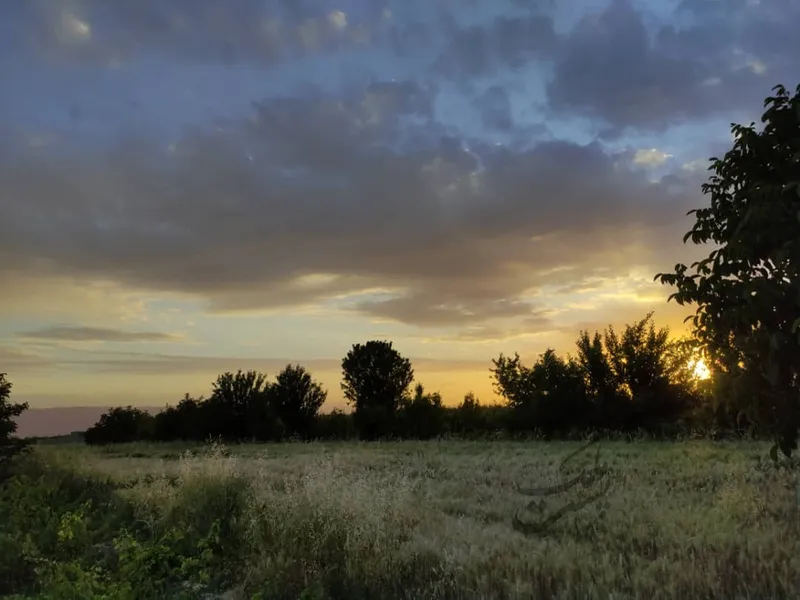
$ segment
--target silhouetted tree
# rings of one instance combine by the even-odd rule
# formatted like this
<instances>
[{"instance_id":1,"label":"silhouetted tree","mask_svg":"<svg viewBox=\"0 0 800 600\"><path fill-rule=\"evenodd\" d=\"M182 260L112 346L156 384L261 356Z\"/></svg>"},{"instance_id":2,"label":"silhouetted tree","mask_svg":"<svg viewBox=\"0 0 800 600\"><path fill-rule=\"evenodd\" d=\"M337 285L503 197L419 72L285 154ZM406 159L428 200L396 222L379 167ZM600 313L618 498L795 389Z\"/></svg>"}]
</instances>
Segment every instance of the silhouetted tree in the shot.
<instances>
[{"instance_id":1,"label":"silhouetted tree","mask_svg":"<svg viewBox=\"0 0 800 600\"><path fill-rule=\"evenodd\" d=\"M398 425L396 432L400 437L425 440L440 436L445 433L445 411L442 403L442 399L439 393L426 393L421 383L415 387L414 397L402 399L398 415Z\"/></svg>"},{"instance_id":2,"label":"silhouetted tree","mask_svg":"<svg viewBox=\"0 0 800 600\"><path fill-rule=\"evenodd\" d=\"M634 325L627 325L620 337L611 326L605 332L605 348L617 390L625 395L630 404L630 412L623 416L622 426L649 428L676 420L692 407L692 391L688 384L690 357L678 351L679 343L670 339L668 328L655 329L652 311Z\"/></svg>"},{"instance_id":3,"label":"silhouetted tree","mask_svg":"<svg viewBox=\"0 0 800 600\"><path fill-rule=\"evenodd\" d=\"M145 411L131 406L125 407L114 407L102 415L96 424L86 430L84 437L86 443L92 445L101 445L131 442L150 439L153 435L154 423L154 417Z\"/></svg>"},{"instance_id":4,"label":"silhouetted tree","mask_svg":"<svg viewBox=\"0 0 800 600\"><path fill-rule=\"evenodd\" d=\"M276 382L269 387L268 397L278 417L286 428L288 434L308 439L312 433L313 426L319 410L327 398L327 393L318 382L314 381L310 373L301 365L294 366L289 364L276 377Z\"/></svg>"},{"instance_id":5,"label":"silhouetted tree","mask_svg":"<svg viewBox=\"0 0 800 600\"><path fill-rule=\"evenodd\" d=\"M17 430L17 422L13 420L29 408L27 403L11 403L11 395L12 383L6 379L6 373L0 373L0 478L2 478L11 460L25 450L29 446L25 440L18 439L14 435Z\"/></svg>"},{"instance_id":6,"label":"silhouetted tree","mask_svg":"<svg viewBox=\"0 0 800 600\"><path fill-rule=\"evenodd\" d=\"M603 429L619 428L629 417L629 403L613 370L600 333L596 332L591 338L587 331L581 331L576 343L577 349L577 355L576 360L584 375L587 393L591 404L591 415L590 420L593 426Z\"/></svg>"},{"instance_id":7,"label":"silhouetted tree","mask_svg":"<svg viewBox=\"0 0 800 600\"><path fill-rule=\"evenodd\" d=\"M367 439L372 439L391 434L393 428L395 416L404 395L413 380L413 371L410 361L399 354L388 341L369 341L365 344L355 344L342 361L343 380L342 387L345 397L355 408L355 420L360 437Z\"/></svg>"},{"instance_id":8,"label":"silhouetted tree","mask_svg":"<svg viewBox=\"0 0 800 600\"><path fill-rule=\"evenodd\" d=\"M482 408L479 401L476 397L473 392L468 392L460 404L452 410L450 429L453 434L461 436L473 436L488 429L488 425L484 421Z\"/></svg>"},{"instance_id":9,"label":"silhouetted tree","mask_svg":"<svg viewBox=\"0 0 800 600\"><path fill-rule=\"evenodd\" d=\"M154 416L154 439L159 441L182 440L189 440L202 441L206 433L203 424L202 406L204 398L193 399L188 392L177 406L169 406Z\"/></svg>"},{"instance_id":10,"label":"silhouetted tree","mask_svg":"<svg viewBox=\"0 0 800 600\"><path fill-rule=\"evenodd\" d=\"M701 346L709 366L716 376L728 380L728 388L746 418L767 428L778 440L771 452L776 459L778 447L787 457L796 449L800 416L800 303L800 160L800 85L793 96L782 86L775 86L774 95L766 99L762 131L757 131L753 122L749 126L733 125L731 129L735 142L722 159L711 158L713 174L701 189L710 197L710 206L690 211L696 218L695 224L683 238L697 244L711 243L717 246L706 258L690 265L677 264L673 273L655 275L658 281L678 288L669 298L680 304L697 305L693 320L693 334Z\"/></svg>"},{"instance_id":11,"label":"silhouetted tree","mask_svg":"<svg viewBox=\"0 0 800 600\"><path fill-rule=\"evenodd\" d=\"M261 424L249 421L248 416L255 418L267 418L261 411L256 409L257 405L265 406L268 401L266 397L268 386L266 375L253 370L245 372L239 370L236 374L226 372L218 376L212 387L211 397L203 403L203 412L207 435L233 441L246 439L253 430L260 428Z\"/></svg>"},{"instance_id":12,"label":"silhouetted tree","mask_svg":"<svg viewBox=\"0 0 800 600\"><path fill-rule=\"evenodd\" d=\"M502 355L493 361L494 367L491 371L495 380L495 390L506 399L515 416L512 427L527 430L537 428L549 436L557 433L566 434L570 429L588 426L589 404L585 383L580 366L573 358L563 359L549 348L531 368L525 367L517 354L512 358Z\"/></svg>"}]
</instances>

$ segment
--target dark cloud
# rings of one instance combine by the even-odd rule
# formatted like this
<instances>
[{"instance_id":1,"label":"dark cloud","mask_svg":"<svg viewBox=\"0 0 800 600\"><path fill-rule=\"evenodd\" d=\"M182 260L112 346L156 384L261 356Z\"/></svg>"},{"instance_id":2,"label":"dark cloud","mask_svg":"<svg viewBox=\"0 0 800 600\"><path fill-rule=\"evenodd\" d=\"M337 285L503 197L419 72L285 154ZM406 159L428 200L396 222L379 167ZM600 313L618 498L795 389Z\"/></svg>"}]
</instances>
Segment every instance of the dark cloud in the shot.
<instances>
[{"instance_id":1,"label":"dark cloud","mask_svg":"<svg viewBox=\"0 0 800 600\"><path fill-rule=\"evenodd\" d=\"M125 0L110 3L99 0L67 0L55 3L45 0L31 0L6 9L5 18L12 24L13 42L37 55L60 61L78 60L101 64L138 58L155 50L172 58L194 62L231 64L246 62L268 65L287 59L357 47L370 40L370 32L382 26L381 13L374 10L361 10L362 17L358 21L328 5L317 2L241 0L228 4L205 0L165 0L156 2Z\"/></svg>"},{"instance_id":2,"label":"dark cloud","mask_svg":"<svg viewBox=\"0 0 800 600\"><path fill-rule=\"evenodd\" d=\"M407 80L399 82L395 81L374 81L367 86L364 102L369 103L369 108L377 111L374 118L382 120L390 119L394 116L419 116L429 119L433 117L433 106L437 91L433 86L423 86L416 82Z\"/></svg>"},{"instance_id":3,"label":"dark cloud","mask_svg":"<svg viewBox=\"0 0 800 600\"><path fill-rule=\"evenodd\" d=\"M444 327L474 322L529 316L535 312L529 302L490 298L466 298L461 294L450 294L449 299L445 293L429 294L417 292L407 296L386 300L360 303L357 308L374 316L425 326ZM537 326L546 325L547 321L543 318L536 321Z\"/></svg>"},{"instance_id":4,"label":"dark cloud","mask_svg":"<svg viewBox=\"0 0 800 600\"><path fill-rule=\"evenodd\" d=\"M552 81L547 85L550 108L557 113L583 113L603 120L618 133L626 127L659 130L682 121L740 111L751 112L771 86L795 76L800 66L800 42L795 32L800 22L800 4L780 0L765 0L759 3L698 1L685 2L676 12L677 16L690 15L690 24L661 23L653 34L645 25L645 14L634 8L628 0L613 0L601 14L585 16L562 42Z\"/></svg>"},{"instance_id":5,"label":"dark cloud","mask_svg":"<svg viewBox=\"0 0 800 600\"><path fill-rule=\"evenodd\" d=\"M136 332L105 328L81 326L52 326L17 334L21 337L28 339L59 341L86 342L166 342L179 340L180 336L173 334L158 332Z\"/></svg>"},{"instance_id":6,"label":"dark cloud","mask_svg":"<svg viewBox=\"0 0 800 600\"><path fill-rule=\"evenodd\" d=\"M613 134L660 131L679 121L726 115L741 108L752 118L770 87L800 67L800 7L787 0L721 3L686 0L668 22L615 0L597 15L584 15L572 30L559 37L550 10L540 2L512 2L518 11L487 16L485 24L462 25L455 2L436 4L427 20L420 5L395 18L369 3L341 14L314 2L242 2L224 11L214 2L171 0L159 3L80 0L57 5L38 0L13 9L17 43L91 61L118 51L131 57L147 48L165 59L269 63L316 52L326 56L351 44L370 43L389 71L400 55L421 71L417 81L340 72L341 90L307 88L257 102L249 116L211 122L187 131L176 141L125 134L110 145L92 148L80 134L29 132L0 120L0 195L4 200L4 234L0 239L0 274L7 282L36 276L109 281L131 288L183 294L203 299L213 311L240 311L334 301L362 314L416 325L450 327L467 336L494 335L501 321L523 320L545 332L552 324L541 313L543 286L584 287L611 270L661 270L691 256L679 240L690 224L685 211L701 204L700 185L707 173L680 169L685 157L633 146L613 152L599 141L581 144L545 136L549 118L587 116ZM544 75L553 67L545 93L550 106L542 114L535 98L520 98L524 75ZM459 131L445 97L454 87L466 93L454 114L470 103L480 120ZM63 109L77 132L92 115L91 107Z\"/></svg>"},{"instance_id":7,"label":"dark cloud","mask_svg":"<svg viewBox=\"0 0 800 600\"><path fill-rule=\"evenodd\" d=\"M555 2L539 0L511 0L505 3L475 3L476 9L487 12L484 23L463 25L463 2L427 3L422 1L381 5L366 1L342 3L341 9L317 1L241 0L229 6L206 0L120 1L72 0L59 3L33 0L8 7L0 27L0 47L21 55L23 48L50 59L108 64L156 56L201 64L248 64L266 66L313 55L327 58L344 50L380 55L383 68L366 59L347 76L370 77L385 75L385 69L408 72L409 66L427 78L441 77L472 91L484 77L499 81L498 90L530 75L547 79L546 92L551 116L585 115L602 122L613 136L629 128L661 130L674 123L714 115L748 112L776 82L793 86L800 66L800 4L794 0L683 0L668 17L635 8L630 0L611 0L599 14L578 3L571 10L583 15L572 30L562 34L554 28ZM510 121L501 95L494 88L475 100L488 127L504 130ZM91 110L77 105L64 108L76 121Z\"/></svg>"},{"instance_id":8,"label":"dark cloud","mask_svg":"<svg viewBox=\"0 0 800 600\"><path fill-rule=\"evenodd\" d=\"M578 24L564 43L561 56L557 62L554 77L547 88L551 107L559 111L585 111L593 116L601 117L615 127L634 126L662 126L686 117L689 112L695 110L696 94L702 81L711 76L711 71L702 64L692 59L665 55L652 45L641 14L632 7L627 0L613 0L609 8L598 16L587 16Z\"/></svg>"},{"instance_id":9,"label":"dark cloud","mask_svg":"<svg viewBox=\"0 0 800 600\"><path fill-rule=\"evenodd\" d=\"M687 227L685 212L699 203L698 182L686 173L654 183L596 143L543 142L526 149L499 147L448 134L431 118L425 89L404 82L373 85L340 97L322 96L265 100L252 116L188 133L171 150L151 139L126 139L111 149L62 152L57 148L15 148L12 160L0 161L0 196L6 199L4 219L7 233L0 238L1 274L9 280L15 274L102 279L141 289L188 294L208 300L211 310L223 311L283 307L381 289L380 298L355 304L361 312L416 325L467 326L537 311L532 301L537 287L554 281L553 269L571 267L563 276L573 281L607 268L654 267L665 251L681 253L680 236Z\"/></svg>"},{"instance_id":10,"label":"dark cloud","mask_svg":"<svg viewBox=\"0 0 800 600\"><path fill-rule=\"evenodd\" d=\"M484 126L488 129L504 131L510 131L514 126L513 117L511 111L511 104L508 93L502 86L494 85L485 90L476 100L475 104L480 112Z\"/></svg>"},{"instance_id":11,"label":"dark cloud","mask_svg":"<svg viewBox=\"0 0 800 600\"><path fill-rule=\"evenodd\" d=\"M467 78L484 75L491 75L506 69L518 69L536 60L546 60L556 50L558 41L551 17L543 15L536 14L522 17L512 17L498 16L488 25L477 25L462 29L455 30L447 43L446 48L436 61L436 70L448 76Z\"/></svg>"}]
</instances>

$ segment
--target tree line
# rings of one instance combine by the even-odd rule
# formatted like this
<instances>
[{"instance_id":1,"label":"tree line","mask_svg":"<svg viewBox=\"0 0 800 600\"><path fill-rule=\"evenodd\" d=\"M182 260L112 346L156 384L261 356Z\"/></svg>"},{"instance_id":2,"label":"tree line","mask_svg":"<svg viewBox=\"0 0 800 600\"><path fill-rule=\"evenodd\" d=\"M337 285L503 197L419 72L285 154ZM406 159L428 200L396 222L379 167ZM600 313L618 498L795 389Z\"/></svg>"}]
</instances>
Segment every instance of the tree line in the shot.
<instances>
[{"instance_id":1,"label":"tree line","mask_svg":"<svg viewBox=\"0 0 800 600\"><path fill-rule=\"evenodd\" d=\"M259 371L224 372L213 382L210 397L193 398L187 394L179 403L153 415L133 407L111 408L84 436L89 445L149 440L156 441L221 439L229 442L328 439L428 439L445 436L472 437L511 437L535 433L548 437L584 436L589 431L621 432L646 431L653 435L687 432L691 428L727 427L723 413L709 411L707 387L692 374L692 347L684 340L670 340L668 328L656 329L651 313L619 334L610 326L603 333L582 331L576 342L576 352L562 357L550 348L531 366L525 366L518 355L495 358L491 369L495 389L504 402L484 405L470 392L457 406L445 406L439 393L426 391L421 382L414 386L414 371L410 360L400 354L390 341L376 340L354 345L342 361L342 391L352 411L319 412L328 394L302 365L288 365L271 381Z\"/></svg>"}]
</instances>

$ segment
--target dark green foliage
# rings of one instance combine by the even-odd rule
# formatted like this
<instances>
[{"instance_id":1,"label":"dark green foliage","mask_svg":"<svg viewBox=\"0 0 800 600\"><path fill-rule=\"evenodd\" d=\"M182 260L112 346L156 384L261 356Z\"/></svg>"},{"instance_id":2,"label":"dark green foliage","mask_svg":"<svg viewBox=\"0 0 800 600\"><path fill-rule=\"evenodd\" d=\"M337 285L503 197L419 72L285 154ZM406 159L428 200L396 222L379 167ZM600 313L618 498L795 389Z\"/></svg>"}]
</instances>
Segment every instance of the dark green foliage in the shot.
<instances>
[{"instance_id":1,"label":"dark green foliage","mask_svg":"<svg viewBox=\"0 0 800 600\"><path fill-rule=\"evenodd\" d=\"M154 432L154 439L160 441L185 440L204 440L206 431L202 421L203 417L201 406L204 401L202 396L196 400L187 393L177 406L168 406L162 411L155 415Z\"/></svg>"},{"instance_id":2,"label":"dark green foliage","mask_svg":"<svg viewBox=\"0 0 800 600\"><path fill-rule=\"evenodd\" d=\"M667 328L657 330L652 320L653 313L649 313L646 317L633 325L628 325L620 337L610 326L605 335L605 348L612 374L615 398L623 397L630 409L620 420L620 424L649 429L657 425L674 420L687 412L693 403L692 390L688 383L690 356L683 352L681 343L669 340L669 332Z\"/></svg>"},{"instance_id":3,"label":"dark green foliage","mask_svg":"<svg viewBox=\"0 0 800 600\"><path fill-rule=\"evenodd\" d=\"M278 441L284 439L287 434L287 427L281 417L279 409L272 400L272 386L268 386L263 394L253 397L248 405L246 415L247 420L246 429L246 439L258 441ZM231 440L230 436L223 434L209 437L218 437L224 439Z\"/></svg>"},{"instance_id":4,"label":"dark green foliage","mask_svg":"<svg viewBox=\"0 0 800 600\"><path fill-rule=\"evenodd\" d=\"M410 396L407 391L413 377L410 361L399 355L387 341L354 346L342 364L347 367L344 386L356 410L347 414L338 409L328 414L318 414L327 394L301 365L287 365L272 384L254 371L222 374L215 384L215 394L207 400L185 396L177 406L169 407L152 418L134 408L114 409L85 434L88 443L108 443L149 439L207 441L211 438L228 441L333 440L396 438L423 439L451 436L478 439L540 436L579 439L590 432L675 437L697 430L706 434L763 436L765 428L744 427L734 404L713 401L728 394L731 382L724 376L700 384L692 375L691 364L696 349L693 340L670 340L668 330L655 328L650 313L618 334L611 326L602 333L581 332L576 344L578 354L564 358L548 349L531 368L523 366L518 355L496 359L492 370L497 391L506 399L506 405L483 405L470 393L459 406L447 407L438 393L427 393L420 384ZM759 381L751 380L753 393L757 396ZM742 377L736 384L742 389L746 382Z\"/></svg>"},{"instance_id":5,"label":"dark green foliage","mask_svg":"<svg viewBox=\"0 0 800 600\"><path fill-rule=\"evenodd\" d=\"M467 437L471 437L489 431L489 424L486 418L486 412L480 402L471 391L469 392L458 406L450 411L450 430L454 435Z\"/></svg>"},{"instance_id":6,"label":"dark green foliage","mask_svg":"<svg viewBox=\"0 0 800 600\"><path fill-rule=\"evenodd\" d=\"M0 552L0 594L41 592L49 584L47 580L57 578L54 561L72 565L83 561L101 566L104 560L99 551L104 542L110 542L114 531L125 522L133 522L133 512L119 501L110 488L98 482L81 478L70 472L43 464L31 457L27 457L16 465L9 480L0 489L0 547L7 551Z\"/></svg>"},{"instance_id":7,"label":"dark green foliage","mask_svg":"<svg viewBox=\"0 0 800 600\"><path fill-rule=\"evenodd\" d=\"M153 417L136 408L116 408L103 415L98 423L85 433L85 441L90 444L122 443L140 440L173 441L178 440L207 441L211 439L221 439L229 442L252 441L275 441L290 436L308 439L315 435L318 412L327 394L302 365L289 365L277 376L275 384L268 382L263 374L253 371L222 374L214 381L210 398L193 398L188 394L175 406L169 406Z\"/></svg>"},{"instance_id":8,"label":"dark green foliage","mask_svg":"<svg viewBox=\"0 0 800 600\"><path fill-rule=\"evenodd\" d=\"M712 157L712 174L701 190L710 197L710 206L690 211L697 219L683 241L717 246L706 258L688 266L677 263L673 273L656 275L656 279L678 289L669 298L680 304L696 305L692 331L714 375L723 381L742 418L774 434L782 452L788 456L796 448L800 417L800 217L800 85L793 96L782 86L774 87L774 95L765 99L764 127L732 125L733 146L722 159Z\"/></svg>"},{"instance_id":9,"label":"dark green foliage","mask_svg":"<svg viewBox=\"0 0 800 600\"><path fill-rule=\"evenodd\" d=\"M495 390L506 399L516 415L512 427L524 430L538 429L549 436L558 432L563 434L571 428L585 426L584 420L587 416L589 407L585 383L578 363L573 358L563 359L556 355L552 349L548 349L531 368L525 367L517 354L512 358L501 355L498 359L493 360L494 367L492 371L495 379Z\"/></svg>"},{"instance_id":10,"label":"dark green foliage","mask_svg":"<svg viewBox=\"0 0 800 600\"><path fill-rule=\"evenodd\" d=\"M221 374L212 385L212 395L207 401L210 418L206 422L210 425L207 432L208 436L217 437L232 441L238 441L250 438L248 434L253 426L248 417L252 407L265 399L269 386L266 375L253 370L245 372L240 370L235 374L228 372Z\"/></svg>"},{"instance_id":11,"label":"dark green foliage","mask_svg":"<svg viewBox=\"0 0 800 600\"><path fill-rule=\"evenodd\" d=\"M86 443L92 445L101 445L115 443L124 443L142 440L152 440L155 430L155 418L145 411L130 406L126 407L115 407L103 414L95 425L87 429L84 435Z\"/></svg>"},{"instance_id":12,"label":"dark green foliage","mask_svg":"<svg viewBox=\"0 0 800 600\"><path fill-rule=\"evenodd\" d=\"M322 440L332 440L341 441L355 439L357 435L353 414L348 414L339 409L334 409L330 413L324 414L319 414L316 418L312 432L312 438Z\"/></svg>"},{"instance_id":13,"label":"dark green foliage","mask_svg":"<svg viewBox=\"0 0 800 600\"><path fill-rule=\"evenodd\" d=\"M410 361L393 348L392 343L387 341L369 341L365 344L355 344L342 361L343 381L341 385L346 399L354 406L356 425L360 436L365 439L375 439L389 435L393 432L395 417L404 396L412 382L414 375Z\"/></svg>"},{"instance_id":14,"label":"dark green foliage","mask_svg":"<svg viewBox=\"0 0 800 600\"><path fill-rule=\"evenodd\" d=\"M24 452L28 445L26 441L19 439L14 436L17 429L17 423L13 420L29 408L27 403L11 403L11 395L12 383L6 379L6 373L0 373L0 480L2 480L4 472L14 457Z\"/></svg>"},{"instance_id":15,"label":"dark green foliage","mask_svg":"<svg viewBox=\"0 0 800 600\"><path fill-rule=\"evenodd\" d=\"M318 382L317 383L303 366L289 364L276 376L276 382L269 387L269 400L289 435L295 436L305 439L311 437L313 426L319 410L327 398L327 393Z\"/></svg>"},{"instance_id":16,"label":"dark green foliage","mask_svg":"<svg viewBox=\"0 0 800 600\"><path fill-rule=\"evenodd\" d=\"M119 497L109 485L56 466L43 464L34 456L14 465L12 476L0 490L0 595L61 599L83 598L90 599L112 598L122 600L198 599L226 590L239 567L245 543L240 517L247 491L244 482L237 480L205 481L202 486L184 490L169 513L155 515L147 522L137 518L133 506Z\"/></svg>"},{"instance_id":17,"label":"dark green foliage","mask_svg":"<svg viewBox=\"0 0 800 600\"><path fill-rule=\"evenodd\" d=\"M446 431L446 415L440 394L436 393L426 393L422 384L417 384L413 398L403 398L398 414L397 435L402 438L419 439L430 439L444 435Z\"/></svg>"},{"instance_id":18,"label":"dark green foliage","mask_svg":"<svg viewBox=\"0 0 800 600\"><path fill-rule=\"evenodd\" d=\"M552 349L545 352L531 368L523 366L518 355L511 358L502 355L494 361L493 375L496 389L507 401L514 414L511 427L521 430L537 429L548 436L555 435L564 436L570 431L580 431L588 428L606 430L654 430L687 416L699 399L699 393L689 371L690 351L684 342L671 340L667 329L655 329L651 313L637 323L627 326L620 336L610 326L604 334L581 332L576 344L578 351L577 357L559 358Z\"/></svg>"}]
</instances>

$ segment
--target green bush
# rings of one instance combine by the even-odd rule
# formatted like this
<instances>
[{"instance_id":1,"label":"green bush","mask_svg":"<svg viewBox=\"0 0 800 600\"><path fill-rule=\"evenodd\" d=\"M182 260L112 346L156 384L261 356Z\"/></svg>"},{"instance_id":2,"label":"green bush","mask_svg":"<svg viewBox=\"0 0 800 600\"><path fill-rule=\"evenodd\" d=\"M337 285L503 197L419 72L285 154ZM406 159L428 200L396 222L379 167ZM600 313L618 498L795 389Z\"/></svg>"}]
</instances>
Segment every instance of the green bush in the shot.
<instances>
[{"instance_id":1,"label":"green bush","mask_svg":"<svg viewBox=\"0 0 800 600\"><path fill-rule=\"evenodd\" d=\"M129 599L198 598L230 580L242 543L235 530L236 506L242 507L244 485L204 485L202 490L189 488L169 513L159 516L152 524L136 518L136 507L118 496L110 484L77 475L67 468L46 464L37 456L29 456L15 465L14 471L0 490L0 595L54 599Z\"/></svg>"}]
</instances>

